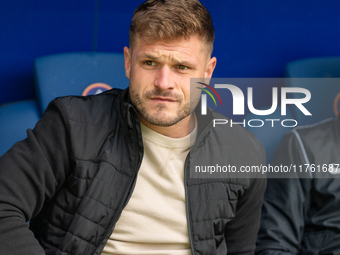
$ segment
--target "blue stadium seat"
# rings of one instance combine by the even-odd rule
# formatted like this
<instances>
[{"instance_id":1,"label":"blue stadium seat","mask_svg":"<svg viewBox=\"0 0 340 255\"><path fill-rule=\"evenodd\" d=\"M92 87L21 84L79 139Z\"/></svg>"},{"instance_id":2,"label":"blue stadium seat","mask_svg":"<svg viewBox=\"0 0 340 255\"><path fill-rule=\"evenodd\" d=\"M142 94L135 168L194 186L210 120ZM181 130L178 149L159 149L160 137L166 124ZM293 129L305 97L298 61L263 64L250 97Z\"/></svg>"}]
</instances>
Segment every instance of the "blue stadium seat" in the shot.
<instances>
[{"instance_id":1,"label":"blue stadium seat","mask_svg":"<svg viewBox=\"0 0 340 255\"><path fill-rule=\"evenodd\" d=\"M321 78L340 77L340 57L321 57L319 58L312 58L302 59L294 61L287 63L285 73L285 77L296 78L315 78L313 77Z\"/></svg>"},{"instance_id":2,"label":"blue stadium seat","mask_svg":"<svg viewBox=\"0 0 340 255\"><path fill-rule=\"evenodd\" d=\"M288 105L287 110L287 114L284 119L293 119L297 120L299 126L315 123L330 117L335 117L340 107L340 57L327 57L323 58L317 58L303 59L291 62L286 65L285 76L286 74L285 87L297 87L304 88L310 91L311 95L311 100L303 105L313 116L305 116L303 112L294 105ZM274 155L283 135L291 129L277 125L274 129L267 125L260 128L247 126L247 128L255 134L265 147L267 159L267 164L270 163ZM271 115L263 117L255 115L250 113L245 116L246 121L253 119L282 119L280 112L280 107ZM301 93L289 93L288 98L302 98L306 96Z\"/></svg>"},{"instance_id":3,"label":"blue stadium seat","mask_svg":"<svg viewBox=\"0 0 340 255\"><path fill-rule=\"evenodd\" d=\"M13 103L0 106L0 156L4 153L16 142L25 138L27 128L33 128L46 108L50 101L57 97L71 95L87 95L99 93L112 87L125 89L124 88L128 87L129 81L125 74L123 54L117 53L87 52L81 52L77 53L67 53L45 56L35 60L34 70L37 100L31 100Z\"/></svg>"},{"instance_id":4,"label":"blue stadium seat","mask_svg":"<svg viewBox=\"0 0 340 255\"><path fill-rule=\"evenodd\" d=\"M26 136L26 130L29 128L33 128L40 117L36 100L26 100L28 101L23 101L11 103L0 106L0 123L1 121L0 130L0 156L4 154L14 143L25 138Z\"/></svg>"},{"instance_id":5,"label":"blue stadium seat","mask_svg":"<svg viewBox=\"0 0 340 255\"><path fill-rule=\"evenodd\" d=\"M124 55L119 53L85 52L81 52L77 53L66 53L46 56L36 59L34 68L35 74L36 91L39 103L40 111L43 112L46 108L50 101L57 97L69 95L82 95L85 89L95 83L102 83L108 85L113 88L124 88L128 87L129 81L125 75L124 62Z\"/></svg>"},{"instance_id":6,"label":"blue stadium seat","mask_svg":"<svg viewBox=\"0 0 340 255\"><path fill-rule=\"evenodd\" d=\"M299 110L295 107L294 111L300 125L310 124L315 123L330 117L335 117L334 106L336 102L334 101L340 98L336 98L340 91L340 57L327 57L323 58L313 58L294 61L287 64L286 69L286 80L285 86L290 87L299 87L308 89L311 93L311 97L310 101L304 104L306 108L313 116L306 116ZM291 95L295 98L299 98L299 94L294 93Z\"/></svg>"}]
</instances>

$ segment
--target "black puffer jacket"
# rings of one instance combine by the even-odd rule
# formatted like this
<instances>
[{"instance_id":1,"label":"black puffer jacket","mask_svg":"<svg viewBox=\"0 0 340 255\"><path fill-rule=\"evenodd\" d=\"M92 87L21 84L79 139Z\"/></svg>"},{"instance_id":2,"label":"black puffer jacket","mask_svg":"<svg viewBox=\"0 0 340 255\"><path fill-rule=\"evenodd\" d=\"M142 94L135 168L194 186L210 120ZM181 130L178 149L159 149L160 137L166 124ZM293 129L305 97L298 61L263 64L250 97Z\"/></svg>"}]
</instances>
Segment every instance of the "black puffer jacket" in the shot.
<instances>
[{"instance_id":1,"label":"black puffer jacket","mask_svg":"<svg viewBox=\"0 0 340 255\"><path fill-rule=\"evenodd\" d=\"M274 158L273 165L292 165L297 169L296 173L291 173L288 179L274 179L268 178L268 185L265 195L265 200L262 212L261 225L257 242L256 254L320 254L335 255L340 253L340 156L340 118L330 119L314 125L299 127L285 135Z\"/></svg>"},{"instance_id":2,"label":"black puffer jacket","mask_svg":"<svg viewBox=\"0 0 340 255\"><path fill-rule=\"evenodd\" d=\"M18 143L0 159L0 253L15 255L62 254L83 255L100 254L133 190L137 175L143 156L143 146L138 116L130 102L127 91L112 90L100 95L87 97L69 97L56 99L49 105L48 109L33 131L29 130L27 139ZM258 165L264 162L264 150L255 137L241 127L212 127L211 120L222 116L209 111L208 115L198 117L198 137L185 163L187 216L191 246L194 254L226 254L228 249L228 254L252 254L258 229L262 197L265 187L265 179L249 178L231 179L190 178L189 168L194 166L196 160L214 165L215 159L222 158L230 164L248 164ZM30 231L27 223L30 219Z\"/></svg>"}]
</instances>

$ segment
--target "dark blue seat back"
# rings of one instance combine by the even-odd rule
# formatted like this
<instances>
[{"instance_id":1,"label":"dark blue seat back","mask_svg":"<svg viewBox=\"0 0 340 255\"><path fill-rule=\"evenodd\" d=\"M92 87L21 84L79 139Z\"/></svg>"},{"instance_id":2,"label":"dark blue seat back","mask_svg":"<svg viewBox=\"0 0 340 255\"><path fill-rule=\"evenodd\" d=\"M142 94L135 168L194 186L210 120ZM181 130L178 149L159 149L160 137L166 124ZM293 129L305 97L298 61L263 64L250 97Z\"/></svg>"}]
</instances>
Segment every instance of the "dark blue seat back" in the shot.
<instances>
[{"instance_id":1,"label":"dark blue seat back","mask_svg":"<svg viewBox=\"0 0 340 255\"><path fill-rule=\"evenodd\" d=\"M124 88L128 87L129 81L125 74L123 54L117 53L87 52L81 52L77 53L68 53L46 56L36 59L34 69L37 100L32 100L12 103L0 106L0 156L4 153L16 142L25 138L27 128L33 128L46 108L50 101L57 97L70 95L95 94L111 88Z\"/></svg>"},{"instance_id":2,"label":"dark blue seat back","mask_svg":"<svg viewBox=\"0 0 340 255\"><path fill-rule=\"evenodd\" d=\"M129 81L125 75L124 62L124 55L120 53L86 52L80 52L78 53L68 53L46 56L36 59L34 68L35 72L36 90L37 95L41 112L45 110L50 101L57 97L71 95L82 95L86 88L96 83L102 83L108 85L113 88L124 88L128 87Z\"/></svg>"},{"instance_id":3,"label":"dark blue seat back","mask_svg":"<svg viewBox=\"0 0 340 255\"><path fill-rule=\"evenodd\" d=\"M33 128L40 117L36 100L29 100L25 101L11 103L4 105L3 104L0 108L0 156L4 154L16 141L23 140L26 136L26 130L29 128Z\"/></svg>"},{"instance_id":4,"label":"dark blue seat back","mask_svg":"<svg viewBox=\"0 0 340 255\"><path fill-rule=\"evenodd\" d=\"M286 77L287 77L285 86L290 87L301 87L309 90L311 94L311 98L309 102L305 103L304 105L313 116L306 116L299 110L295 108L294 111L295 115L299 122L299 125L312 124L331 117L335 116L334 108L335 100L338 100L337 96L340 92L340 57L327 57L323 58L313 58L294 61L287 64L286 69ZM302 95L292 94L295 99Z\"/></svg>"}]
</instances>

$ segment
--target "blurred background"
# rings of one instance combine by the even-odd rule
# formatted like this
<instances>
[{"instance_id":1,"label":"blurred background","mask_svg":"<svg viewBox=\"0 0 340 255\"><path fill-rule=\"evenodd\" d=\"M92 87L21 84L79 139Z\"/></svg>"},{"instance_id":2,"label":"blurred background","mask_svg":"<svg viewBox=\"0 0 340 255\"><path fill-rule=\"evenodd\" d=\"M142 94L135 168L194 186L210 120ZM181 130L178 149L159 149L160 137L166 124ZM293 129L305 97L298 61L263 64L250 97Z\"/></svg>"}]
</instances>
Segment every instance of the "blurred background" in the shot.
<instances>
[{"instance_id":1,"label":"blurred background","mask_svg":"<svg viewBox=\"0 0 340 255\"><path fill-rule=\"evenodd\" d=\"M219 60L213 77L283 77L286 63L295 60L303 58L330 56L340 56L340 1L330 0L287 0L283 1L261 0L217 1L202 0L203 5L209 10L213 18L216 34L215 46L213 54ZM85 51L122 52L124 46L128 45L128 31L130 22L134 9L144 1L138 0L121 1L105 0L89 0L85 1L77 0L68 1L64 0L33 0L28 1L14 0L0 2L0 105L5 103L34 98L33 65L35 58L46 55L59 53ZM271 105L271 96L266 96L264 100L260 100L259 104ZM271 90L263 86L264 92L271 94ZM255 95L261 95L258 91Z\"/></svg>"}]
</instances>

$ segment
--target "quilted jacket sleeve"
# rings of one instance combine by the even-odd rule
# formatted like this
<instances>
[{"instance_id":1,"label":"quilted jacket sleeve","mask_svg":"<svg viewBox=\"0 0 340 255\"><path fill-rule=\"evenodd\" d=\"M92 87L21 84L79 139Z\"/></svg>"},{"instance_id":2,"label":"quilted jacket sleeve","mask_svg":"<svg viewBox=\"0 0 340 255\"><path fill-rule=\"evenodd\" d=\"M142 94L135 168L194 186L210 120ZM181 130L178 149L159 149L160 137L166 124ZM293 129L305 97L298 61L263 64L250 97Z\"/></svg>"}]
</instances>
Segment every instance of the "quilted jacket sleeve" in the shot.
<instances>
[{"instance_id":1,"label":"quilted jacket sleeve","mask_svg":"<svg viewBox=\"0 0 340 255\"><path fill-rule=\"evenodd\" d=\"M304 229L305 213L309 205L309 194L311 186L311 181L307 173L291 173L288 178L272 178L277 176L272 176L268 175L267 186L264 204L262 208L261 222L257 242L256 254L266 255L267 254L298 254L300 249L302 237ZM272 165L278 166L282 165L290 166L291 164L297 166L305 164L304 156L301 145L302 141L299 141L294 133L290 132L284 136L274 158Z\"/></svg>"},{"instance_id":2,"label":"quilted jacket sleeve","mask_svg":"<svg viewBox=\"0 0 340 255\"><path fill-rule=\"evenodd\" d=\"M37 215L42 208L45 201L52 197L64 181L69 170L70 162L69 152L70 146L65 122L61 113L62 110L57 101L53 101L50 105L42 118L33 130L28 130L26 139L17 143L7 152L0 159L0 254L23 255L33 255L46 254L34 237L33 233L29 229L28 221Z\"/></svg>"}]
</instances>

